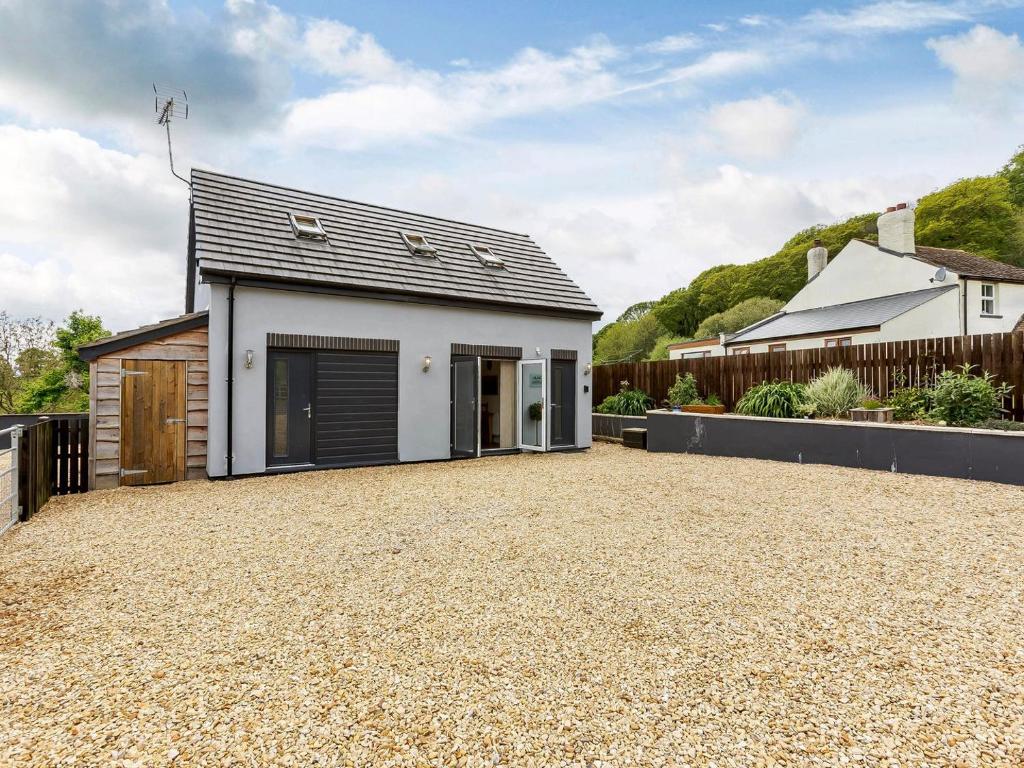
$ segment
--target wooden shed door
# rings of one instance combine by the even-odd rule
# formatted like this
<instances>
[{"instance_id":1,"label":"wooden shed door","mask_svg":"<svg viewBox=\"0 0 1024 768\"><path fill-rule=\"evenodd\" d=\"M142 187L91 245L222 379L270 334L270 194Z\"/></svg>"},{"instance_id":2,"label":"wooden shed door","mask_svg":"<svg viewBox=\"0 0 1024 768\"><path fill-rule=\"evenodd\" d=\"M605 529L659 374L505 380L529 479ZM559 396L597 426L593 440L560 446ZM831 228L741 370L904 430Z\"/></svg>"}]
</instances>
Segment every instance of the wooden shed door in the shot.
<instances>
[{"instance_id":1,"label":"wooden shed door","mask_svg":"<svg viewBox=\"0 0 1024 768\"><path fill-rule=\"evenodd\" d=\"M176 481L185 479L186 411L185 363L181 361L137 360L124 360L122 364L121 441L121 485L143 485Z\"/></svg>"}]
</instances>

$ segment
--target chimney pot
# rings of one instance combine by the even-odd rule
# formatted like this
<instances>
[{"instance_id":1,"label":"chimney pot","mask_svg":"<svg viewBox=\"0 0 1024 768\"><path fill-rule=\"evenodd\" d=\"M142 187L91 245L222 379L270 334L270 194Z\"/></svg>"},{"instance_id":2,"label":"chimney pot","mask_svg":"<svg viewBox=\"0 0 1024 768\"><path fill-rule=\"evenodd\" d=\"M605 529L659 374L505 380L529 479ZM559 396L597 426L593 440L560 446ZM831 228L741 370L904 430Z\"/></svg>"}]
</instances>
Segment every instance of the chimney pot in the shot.
<instances>
[{"instance_id":1,"label":"chimney pot","mask_svg":"<svg viewBox=\"0 0 1024 768\"><path fill-rule=\"evenodd\" d=\"M814 246L807 252L808 281L814 278L827 266L828 260L828 250L821 245L821 240L816 238L814 241Z\"/></svg>"},{"instance_id":2,"label":"chimney pot","mask_svg":"<svg viewBox=\"0 0 1024 768\"><path fill-rule=\"evenodd\" d=\"M896 210L896 206L890 206L886 208L886 212L889 213L893 212Z\"/></svg>"},{"instance_id":3,"label":"chimney pot","mask_svg":"<svg viewBox=\"0 0 1024 768\"><path fill-rule=\"evenodd\" d=\"M896 205L896 210L903 210L907 208L908 207L907 203L903 202L905 203L900 203Z\"/></svg>"}]
</instances>

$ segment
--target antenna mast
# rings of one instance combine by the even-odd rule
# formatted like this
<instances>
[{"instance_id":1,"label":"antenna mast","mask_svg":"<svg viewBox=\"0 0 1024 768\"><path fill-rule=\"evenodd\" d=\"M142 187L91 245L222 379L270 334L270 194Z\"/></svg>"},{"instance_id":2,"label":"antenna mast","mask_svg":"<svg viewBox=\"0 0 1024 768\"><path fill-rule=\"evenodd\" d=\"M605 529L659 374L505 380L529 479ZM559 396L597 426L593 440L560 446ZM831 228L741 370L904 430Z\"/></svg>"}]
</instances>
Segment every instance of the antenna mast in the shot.
<instances>
[{"instance_id":1,"label":"antenna mast","mask_svg":"<svg viewBox=\"0 0 1024 768\"><path fill-rule=\"evenodd\" d=\"M175 171L174 164L171 137L171 123L173 119L188 119L189 111L186 91L178 89L165 87L159 88L154 84L156 123L165 127L167 136L168 153L171 173L186 184L189 188L191 197L192 186L190 182Z\"/></svg>"}]
</instances>

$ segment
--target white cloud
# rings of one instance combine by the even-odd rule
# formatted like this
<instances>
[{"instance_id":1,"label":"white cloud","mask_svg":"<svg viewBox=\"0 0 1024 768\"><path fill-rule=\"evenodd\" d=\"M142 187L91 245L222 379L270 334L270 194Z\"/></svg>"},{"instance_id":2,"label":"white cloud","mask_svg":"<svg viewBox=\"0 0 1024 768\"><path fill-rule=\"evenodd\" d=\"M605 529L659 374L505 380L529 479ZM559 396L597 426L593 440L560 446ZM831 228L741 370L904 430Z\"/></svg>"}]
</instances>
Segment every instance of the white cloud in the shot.
<instances>
[{"instance_id":1,"label":"white cloud","mask_svg":"<svg viewBox=\"0 0 1024 768\"><path fill-rule=\"evenodd\" d=\"M1004 34L988 26L978 25L960 35L930 39L926 44L936 55L943 66L952 71L955 77L955 90L959 98L966 102L990 111L1001 113L1024 106L1024 47L1016 34Z\"/></svg>"},{"instance_id":2,"label":"white cloud","mask_svg":"<svg viewBox=\"0 0 1024 768\"><path fill-rule=\"evenodd\" d=\"M123 328L183 312L187 198L185 186L171 177L162 158L113 151L68 130L32 130L0 125L0 166L5 169L4 184L0 186L0 272L4 277L4 308L16 315L40 314L58 320L77 306L102 315L111 328Z\"/></svg>"},{"instance_id":3,"label":"white cloud","mask_svg":"<svg viewBox=\"0 0 1024 768\"><path fill-rule=\"evenodd\" d=\"M698 36L688 33L667 36L641 46L640 50L647 52L661 54L669 54L693 49L699 47L702 41Z\"/></svg>"},{"instance_id":4,"label":"white cloud","mask_svg":"<svg viewBox=\"0 0 1024 768\"><path fill-rule=\"evenodd\" d=\"M707 116L707 126L716 145L732 155L748 158L774 158L790 149L801 132L801 123L807 113L800 101L791 98L783 100L769 94L761 97L719 104L711 108Z\"/></svg>"},{"instance_id":5,"label":"white cloud","mask_svg":"<svg viewBox=\"0 0 1024 768\"><path fill-rule=\"evenodd\" d=\"M869 34L916 30L964 21L969 18L969 12L962 5L909 0L884 0L854 8L847 12L815 11L805 16L804 23L819 30L850 34Z\"/></svg>"},{"instance_id":6,"label":"white cloud","mask_svg":"<svg viewBox=\"0 0 1024 768\"><path fill-rule=\"evenodd\" d=\"M354 28L335 21L322 19L311 22L305 33L303 45L315 71L343 78L354 77L370 80L392 79L400 73L401 67L376 41L372 35L359 32Z\"/></svg>"},{"instance_id":7,"label":"white cloud","mask_svg":"<svg viewBox=\"0 0 1024 768\"><path fill-rule=\"evenodd\" d=\"M739 24L749 27L761 27L766 25L770 22L767 16L756 14L743 16L739 20Z\"/></svg>"}]
</instances>

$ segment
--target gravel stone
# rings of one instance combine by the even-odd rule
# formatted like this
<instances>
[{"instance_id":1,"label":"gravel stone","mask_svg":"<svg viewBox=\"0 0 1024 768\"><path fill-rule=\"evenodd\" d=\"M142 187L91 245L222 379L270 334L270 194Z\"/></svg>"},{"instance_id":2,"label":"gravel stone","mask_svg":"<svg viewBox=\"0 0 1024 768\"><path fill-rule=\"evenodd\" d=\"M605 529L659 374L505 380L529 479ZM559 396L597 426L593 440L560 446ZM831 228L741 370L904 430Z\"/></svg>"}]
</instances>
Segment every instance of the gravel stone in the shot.
<instances>
[{"instance_id":1,"label":"gravel stone","mask_svg":"<svg viewBox=\"0 0 1024 768\"><path fill-rule=\"evenodd\" d=\"M588 452L531 455L114 490L53 499L37 517L0 538L0 766L666 766L1022 766L1024 758L1024 490L1008 486L827 467L643 452L601 443Z\"/></svg>"}]
</instances>

